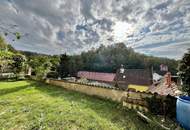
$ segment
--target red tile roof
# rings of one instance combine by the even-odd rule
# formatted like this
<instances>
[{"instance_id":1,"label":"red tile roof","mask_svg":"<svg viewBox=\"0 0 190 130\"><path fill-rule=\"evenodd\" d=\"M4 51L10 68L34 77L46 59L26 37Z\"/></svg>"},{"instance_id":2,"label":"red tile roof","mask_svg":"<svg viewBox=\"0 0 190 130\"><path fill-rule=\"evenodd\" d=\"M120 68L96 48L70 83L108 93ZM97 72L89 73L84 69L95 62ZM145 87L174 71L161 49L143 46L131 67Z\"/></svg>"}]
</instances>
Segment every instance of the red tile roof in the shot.
<instances>
[{"instance_id":1,"label":"red tile roof","mask_svg":"<svg viewBox=\"0 0 190 130\"><path fill-rule=\"evenodd\" d=\"M149 89L150 92L153 93L157 93L161 95L167 95L176 96L180 94L181 93L178 88L178 86L174 83L172 83L169 87L162 82L160 84L156 86L152 85Z\"/></svg>"},{"instance_id":2,"label":"red tile roof","mask_svg":"<svg viewBox=\"0 0 190 130\"><path fill-rule=\"evenodd\" d=\"M80 71L77 73L77 77L84 78L92 80L94 80L106 82L113 82L115 77L115 73L108 73L94 72L84 71Z\"/></svg>"}]
</instances>

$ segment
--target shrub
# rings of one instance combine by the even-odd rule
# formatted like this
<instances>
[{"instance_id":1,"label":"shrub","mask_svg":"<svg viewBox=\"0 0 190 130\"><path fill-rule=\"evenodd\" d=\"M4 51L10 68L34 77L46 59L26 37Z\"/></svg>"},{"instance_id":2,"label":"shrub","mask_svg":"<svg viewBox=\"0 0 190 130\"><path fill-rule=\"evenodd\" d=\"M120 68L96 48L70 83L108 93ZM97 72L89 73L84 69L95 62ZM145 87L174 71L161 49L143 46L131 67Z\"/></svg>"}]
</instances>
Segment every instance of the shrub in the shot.
<instances>
[{"instance_id":1,"label":"shrub","mask_svg":"<svg viewBox=\"0 0 190 130\"><path fill-rule=\"evenodd\" d=\"M169 95L167 96L161 96L157 94L153 94L155 95L150 98L146 98L147 104L148 104L148 108L150 112L156 115L164 115L172 119L174 119L176 116L176 98Z\"/></svg>"},{"instance_id":2,"label":"shrub","mask_svg":"<svg viewBox=\"0 0 190 130\"><path fill-rule=\"evenodd\" d=\"M166 115L170 118L175 118L176 116L176 100L178 100L174 97L169 95L165 97L167 98L165 100L166 106Z\"/></svg>"},{"instance_id":3,"label":"shrub","mask_svg":"<svg viewBox=\"0 0 190 130\"><path fill-rule=\"evenodd\" d=\"M58 78L58 73L56 72L51 72L47 73L47 78Z\"/></svg>"},{"instance_id":4,"label":"shrub","mask_svg":"<svg viewBox=\"0 0 190 130\"><path fill-rule=\"evenodd\" d=\"M155 95L150 98L146 98L147 104L148 104L148 108L150 112L156 115L162 115L163 113L163 108L162 110L163 106L162 98L159 98L158 94L153 94Z\"/></svg>"}]
</instances>

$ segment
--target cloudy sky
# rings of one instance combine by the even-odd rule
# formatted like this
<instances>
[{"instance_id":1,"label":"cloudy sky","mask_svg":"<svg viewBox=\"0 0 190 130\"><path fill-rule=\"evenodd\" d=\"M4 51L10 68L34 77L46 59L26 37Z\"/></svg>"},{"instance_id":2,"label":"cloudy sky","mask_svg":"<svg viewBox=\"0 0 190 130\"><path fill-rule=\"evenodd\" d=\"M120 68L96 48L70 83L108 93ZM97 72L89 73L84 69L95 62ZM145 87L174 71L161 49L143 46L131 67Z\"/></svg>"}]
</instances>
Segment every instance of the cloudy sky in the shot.
<instances>
[{"instance_id":1,"label":"cloudy sky","mask_svg":"<svg viewBox=\"0 0 190 130\"><path fill-rule=\"evenodd\" d=\"M126 46L134 48L138 52L150 55L173 58L179 59L188 48L190 48L190 0L0 0L0 33L3 34L7 28L9 31L13 32L17 31L24 35L20 40L12 41L14 37L10 35L6 36L7 41L17 49L22 50L32 51L50 54L59 54L65 52L71 54L77 54L82 51L91 49L92 47L96 48L102 44L109 45L120 42L124 42Z\"/></svg>"}]
</instances>

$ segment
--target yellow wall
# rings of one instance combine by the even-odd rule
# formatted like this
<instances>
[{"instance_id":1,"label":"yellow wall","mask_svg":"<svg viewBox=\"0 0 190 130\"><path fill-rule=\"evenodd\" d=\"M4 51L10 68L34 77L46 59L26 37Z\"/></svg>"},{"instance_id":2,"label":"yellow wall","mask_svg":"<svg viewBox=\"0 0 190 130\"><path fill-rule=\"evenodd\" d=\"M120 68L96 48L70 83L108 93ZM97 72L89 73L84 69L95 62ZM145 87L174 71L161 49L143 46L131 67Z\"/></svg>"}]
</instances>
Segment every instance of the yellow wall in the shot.
<instances>
[{"instance_id":1,"label":"yellow wall","mask_svg":"<svg viewBox=\"0 0 190 130\"><path fill-rule=\"evenodd\" d=\"M137 91L144 92L148 90L148 86L136 85L131 84L127 86L129 87L127 88L132 88L136 90Z\"/></svg>"},{"instance_id":2,"label":"yellow wall","mask_svg":"<svg viewBox=\"0 0 190 130\"><path fill-rule=\"evenodd\" d=\"M93 95L98 96L104 98L110 99L118 102L122 102L122 96L123 98L126 94L127 96L127 91L124 91L112 89L97 87L90 86L86 85L79 84L66 82L57 80L46 80L46 84L47 83L54 85L60 86L66 89L72 90L87 94L88 95Z\"/></svg>"},{"instance_id":3,"label":"yellow wall","mask_svg":"<svg viewBox=\"0 0 190 130\"><path fill-rule=\"evenodd\" d=\"M110 99L114 101L121 102L123 103L123 106L125 106L129 108L141 110L142 109L144 111L148 111L146 107L144 106L139 105L134 103L128 103L126 99L126 98L133 99L134 99L134 101L140 100L146 102L146 100L144 100L144 98L153 96L152 95L152 94L144 92L135 92L125 91L113 89L104 88L92 86L79 84L66 82L64 81L58 80L54 80L48 79L47 78L46 83L62 87L66 89L76 91L87 94L88 95L93 95L108 99ZM141 89L139 90L143 91L147 89L149 87L145 86L140 86ZM130 87L138 87L139 89L139 86L130 85Z\"/></svg>"},{"instance_id":4,"label":"yellow wall","mask_svg":"<svg viewBox=\"0 0 190 130\"><path fill-rule=\"evenodd\" d=\"M111 99L115 101L122 102L122 98L127 97L137 98L138 99L144 97L148 97L151 95L147 93L133 92L131 92L119 90L104 88L86 85L79 84L66 82L64 81L58 80L54 80L48 79L47 78L46 83L54 85L63 87L63 88L80 92L90 95L94 95L105 98ZM140 86L140 87L135 85L136 87L140 88L139 91L144 91L148 89L148 87L146 86ZM134 87L134 85L128 85L131 87Z\"/></svg>"}]
</instances>

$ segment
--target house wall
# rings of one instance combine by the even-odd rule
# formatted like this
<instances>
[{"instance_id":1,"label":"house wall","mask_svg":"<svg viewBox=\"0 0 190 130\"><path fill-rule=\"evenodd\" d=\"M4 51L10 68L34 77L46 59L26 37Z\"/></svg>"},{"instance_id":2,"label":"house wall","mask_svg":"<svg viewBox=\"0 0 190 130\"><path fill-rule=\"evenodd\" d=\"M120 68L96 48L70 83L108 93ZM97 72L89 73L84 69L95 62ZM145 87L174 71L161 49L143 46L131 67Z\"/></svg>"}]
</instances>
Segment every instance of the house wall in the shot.
<instances>
[{"instance_id":1,"label":"house wall","mask_svg":"<svg viewBox=\"0 0 190 130\"><path fill-rule=\"evenodd\" d=\"M148 91L149 87L150 86L145 86L139 85L129 84L128 87L128 89L135 89L137 91L143 92Z\"/></svg>"},{"instance_id":2,"label":"house wall","mask_svg":"<svg viewBox=\"0 0 190 130\"><path fill-rule=\"evenodd\" d=\"M126 89L129 87L127 86L131 84L135 85L148 86L152 84L152 73L150 69L125 69L123 73L120 73L120 69L118 70L117 70L115 79L114 80L118 87L122 89Z\"/></svg>"}]
</instances>

